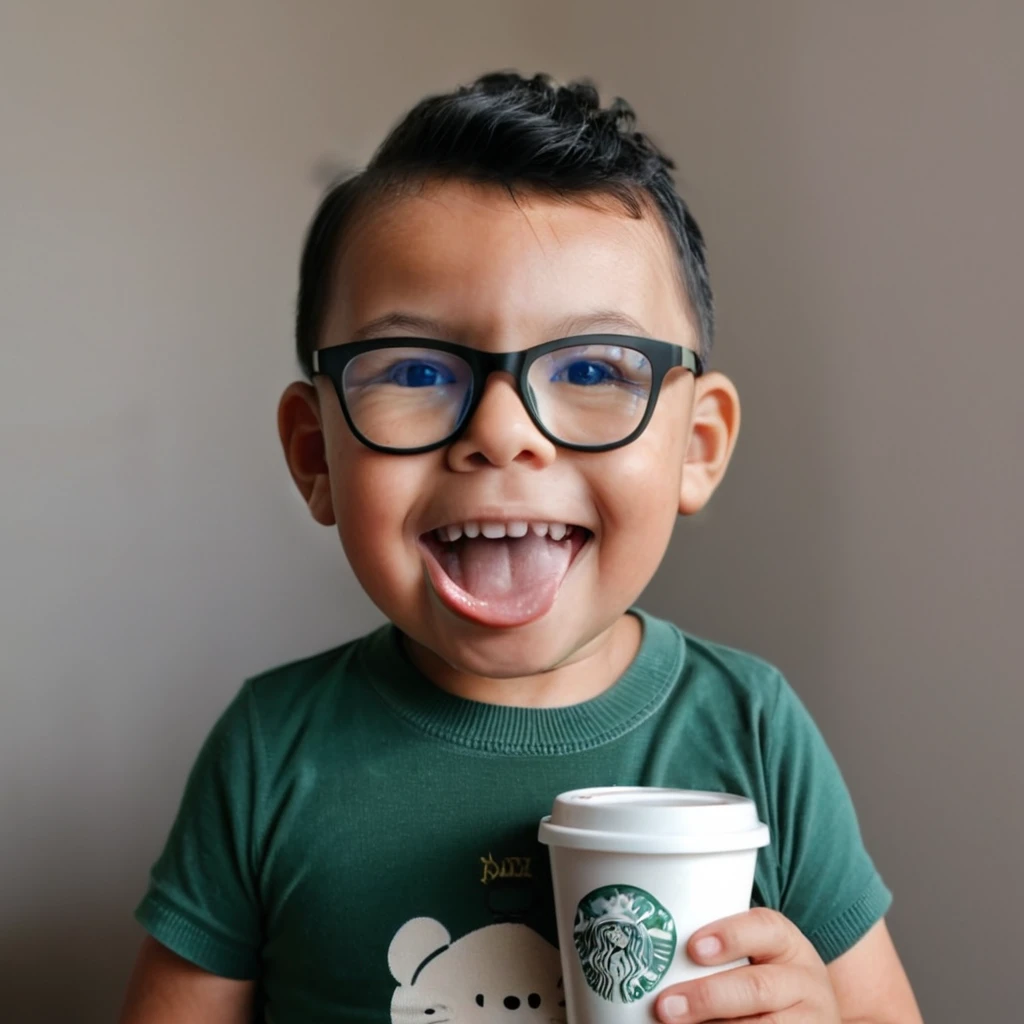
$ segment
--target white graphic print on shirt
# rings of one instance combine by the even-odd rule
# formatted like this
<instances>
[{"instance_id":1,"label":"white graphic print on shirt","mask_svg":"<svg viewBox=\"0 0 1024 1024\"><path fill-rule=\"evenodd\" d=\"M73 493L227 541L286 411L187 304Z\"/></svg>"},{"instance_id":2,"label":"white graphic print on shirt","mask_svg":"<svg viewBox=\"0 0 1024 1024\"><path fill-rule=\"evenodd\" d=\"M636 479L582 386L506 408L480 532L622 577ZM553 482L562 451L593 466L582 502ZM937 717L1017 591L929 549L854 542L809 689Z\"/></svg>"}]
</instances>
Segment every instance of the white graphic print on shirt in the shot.
<instances>
[{"instance_id":1,"label":"white graphic print on shirt","mask_svg":"<svg viewBox=\"0 0 1024 1024\"><path fill-rule=\"evenodd\" d=\"M527 925L516 923L492 924L472 932L453 942L446 928L436 919L422 917L409 920L393 937L388 954L389 969L398 983L391 1001L391 1024L492 1024L565 1024L565 1007L558 950Z\"/></svg>"}]
</instances>

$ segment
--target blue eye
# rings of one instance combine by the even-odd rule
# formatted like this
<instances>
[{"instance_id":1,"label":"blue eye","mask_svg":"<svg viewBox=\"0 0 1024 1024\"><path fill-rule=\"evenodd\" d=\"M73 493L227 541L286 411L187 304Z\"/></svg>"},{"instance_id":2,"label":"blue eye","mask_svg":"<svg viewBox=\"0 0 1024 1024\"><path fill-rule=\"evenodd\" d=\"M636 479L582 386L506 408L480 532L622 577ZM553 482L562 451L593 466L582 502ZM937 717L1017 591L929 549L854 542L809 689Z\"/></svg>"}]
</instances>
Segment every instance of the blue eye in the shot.
<instances>
[{"instance_id":1,"label":"blue eye","mask_svg":"<svg viewBox=\"0 0 1024 1024\"><path fill-rule=\"evenodd\" d=\"M455 378L451 371L445 367L418 360L406 360L389 369L388 379L393 383L402 387L417 388L432 387L455 383Z\"/></svg>"},{"instance_id":2,"label":"blue eye","mask_svg":"<svg viewBox=\"0 0 1024 1024\"><path fill-rule=\"evenodd\" d=\"M565 382L580 386L591 386L621 379L607 364L589 360L575 360L557 371L550 379L554 382Z\"/></svg>"}]
</instances>

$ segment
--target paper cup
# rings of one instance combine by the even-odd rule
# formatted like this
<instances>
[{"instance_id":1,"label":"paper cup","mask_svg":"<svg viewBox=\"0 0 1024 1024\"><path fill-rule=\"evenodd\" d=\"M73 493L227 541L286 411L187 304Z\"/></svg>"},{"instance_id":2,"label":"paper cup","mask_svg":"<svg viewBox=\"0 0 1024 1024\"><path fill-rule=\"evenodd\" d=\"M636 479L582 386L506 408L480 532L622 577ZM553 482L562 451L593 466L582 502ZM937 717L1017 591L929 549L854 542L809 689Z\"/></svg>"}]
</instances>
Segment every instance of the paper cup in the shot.
<instances>
[{"instance_id":1,"label":"paper cup","mask_svg":"<svg viewBox=\"0 0 1024 1024\"><path fill-rule=\"evenodd\" d=\"M578 1024L651 1024L656 996L667 986L737 966L745 961L710 967L695 964L685 952L691 934L710 922L749 909L758 848L769 844L769 833L751 800L730 794L648 787L605 787L571 791L556 797L551 815L541 820L538 839L549 846L568 1023Z\"/></svg>"}]
</instances>

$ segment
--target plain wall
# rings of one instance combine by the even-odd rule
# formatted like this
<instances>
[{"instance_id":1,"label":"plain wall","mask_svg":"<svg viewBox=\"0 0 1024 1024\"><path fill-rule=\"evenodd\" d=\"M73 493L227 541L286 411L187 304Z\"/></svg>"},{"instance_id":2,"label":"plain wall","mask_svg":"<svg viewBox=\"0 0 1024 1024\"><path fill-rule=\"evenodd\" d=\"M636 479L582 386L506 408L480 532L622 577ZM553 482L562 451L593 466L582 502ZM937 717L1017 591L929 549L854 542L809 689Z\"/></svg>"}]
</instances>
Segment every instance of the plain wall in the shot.
<instances>
[{"instance_id":1,"label":"plain wall","mask_svg":"<svg viewBox=\"0 0 1024 1024\"><path fill-rule=\"evenodd\" d=\"M780 664L815 714L850 782L870 850L897 897L889 920L929 1024L1017 1020L1020 1000L1010 984L1019 950L1021 810L1022 500L1021 200L1024 7L1010 3L582 3L111 2L86 4L9 2L0 7L0 780L0 990L6 1021L99 1023L113 1018L140 933L130 918L202 737L247 674L353 637L380 620L352 579L333 533L313 527L288 481L273 425L276 396L294 373L290 333L299 246L328 164L363 162L385 129L415 100L497 66L595 76L607 95L623 92L680 165L679 180L708 235L721 316L716 363L735 377L744 399L745 427L730 476L709 512L682 526L644 603L697 632L756 651Z\"/></svg>"}]
</instances>

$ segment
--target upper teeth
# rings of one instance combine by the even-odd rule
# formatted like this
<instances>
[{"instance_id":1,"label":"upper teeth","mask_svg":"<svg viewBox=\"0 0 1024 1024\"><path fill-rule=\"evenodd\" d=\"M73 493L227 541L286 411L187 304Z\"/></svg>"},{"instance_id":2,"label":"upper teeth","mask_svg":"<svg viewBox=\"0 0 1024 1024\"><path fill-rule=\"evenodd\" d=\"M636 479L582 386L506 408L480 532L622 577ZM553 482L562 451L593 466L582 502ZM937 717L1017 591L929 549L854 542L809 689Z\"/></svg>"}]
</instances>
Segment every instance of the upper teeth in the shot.
<instances>
[{"instance_id":1,"label":"upper teeth","mask_svg":"<svg viewBox=\"0 0 1024 1024\"><path fill-rule=\"evenodd\" d=\"M556 541L561 541L573 531L572 524L558 523L515 521L505 522L488 522L468 521L461 524L455 524L439 528L435 532L439 540L446 542L455 542L464 535L471 539L482 535L489 539L497 539L505 537L522 538L530 531L541 538L547 536Z\"/></svg>"}]
</instances>

